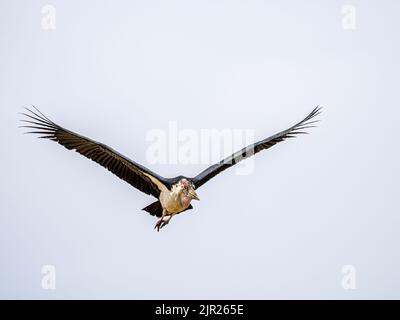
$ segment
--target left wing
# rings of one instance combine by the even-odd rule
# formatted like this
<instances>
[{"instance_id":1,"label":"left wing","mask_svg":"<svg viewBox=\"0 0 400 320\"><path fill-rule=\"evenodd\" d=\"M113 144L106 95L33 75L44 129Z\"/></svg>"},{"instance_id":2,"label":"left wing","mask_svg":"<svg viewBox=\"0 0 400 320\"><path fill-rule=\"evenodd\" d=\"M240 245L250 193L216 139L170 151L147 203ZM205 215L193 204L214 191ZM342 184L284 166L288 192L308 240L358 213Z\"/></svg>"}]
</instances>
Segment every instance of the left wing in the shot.
<instances>
[{"instance_id":1,"label":"left wing","mask_svg":"<svg viewBox=\"0 0 400 320\"><path fill-rule=\"evenodd\" d=\"M262 150L267 149L282 141L286 140L288 138L292 138L299 134L307 134L302 130L313 127L315 126L311 125L319 120L311 120L321 113L321 108L318 106L313 109L311 113L302 120L293 126L270 137L246 147L223 160L211 166L199 174L195 177L191 179L197 188L201 186L209 180L228 168L249 157Z\"/></svg>"}]
</instances>

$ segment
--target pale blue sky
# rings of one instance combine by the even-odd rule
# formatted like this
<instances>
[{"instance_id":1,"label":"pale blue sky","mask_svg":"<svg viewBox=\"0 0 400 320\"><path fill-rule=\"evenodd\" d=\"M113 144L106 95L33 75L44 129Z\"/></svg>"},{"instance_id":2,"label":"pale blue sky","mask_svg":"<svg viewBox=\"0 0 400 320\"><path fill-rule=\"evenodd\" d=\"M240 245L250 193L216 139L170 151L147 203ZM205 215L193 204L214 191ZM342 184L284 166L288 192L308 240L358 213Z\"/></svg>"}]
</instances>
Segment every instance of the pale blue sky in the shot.
<instances>
[{"instance_id":1,"label":"pale blue sky","mask_svg":"<svg viewBox=\"0 0 400 320\"><path fill-rule=\"evenodd\" d=\"M400 298L399 219L398 189L400 156L398 142L400 51L398 38L400 7L399 1L82 1L22 1L0 0L0 134L1 156L0 207L0 297L52 299L67 298L221 298L342 298ZM140 209L154 201L90 161L55 144L25 135L18 128L19 111L33 103L55 121L71 129L107 144L164 176L195 175L206 165L146 164L147 133L154 128L168 128L168 121L177 121L181 128L251 128L260 139L290 126L317 105L325 106L320 127L303 137L283 143L256 156L253 175L240 177L230 169L198 190L202 201L194 203L195 209L175 218L160 234L153 230L155 220ZM52 4L56 9L56 30L44 31L41 26L42 6ZM356 9L356 30L342 30L342 5L353 4ZM55 265L57 290L42 290L42 265ZM345 264L356 267L356 290L343 290L341 269Z\"/></svg>"}]
</instances>

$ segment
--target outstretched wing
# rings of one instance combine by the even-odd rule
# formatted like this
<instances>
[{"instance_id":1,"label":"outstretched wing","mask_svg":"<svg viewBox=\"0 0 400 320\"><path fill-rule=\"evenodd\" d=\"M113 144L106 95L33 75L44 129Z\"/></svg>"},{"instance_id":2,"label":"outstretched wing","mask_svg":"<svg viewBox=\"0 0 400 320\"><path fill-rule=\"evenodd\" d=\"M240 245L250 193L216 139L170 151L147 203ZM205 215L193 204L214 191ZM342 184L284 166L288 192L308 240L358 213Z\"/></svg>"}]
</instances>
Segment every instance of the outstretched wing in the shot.
<instances>
[{"instance_id":1,"label":"outstretched wing","mask_svg":"<svg viewBox=\"0 0 400 320\"><path fill-rule=\"evenodd\" d=\"M146 194L150 194L158 198L163 188L170 188L169 184L166 179L158 175L141 165L125 157L107 146L75 133L64 128L54 123L39 111L35 108L36 112L27 109L28 113L21 113L27 118L22 121L26 124L23 127L35 130L27 133L39 134L41 138L49 139L58 143L70 150L74 150L87 158L92 160L104 167L120 178Z\"/></svg>"},{"instance_id":2,"label":"outstretched wing","mask_svg":"<svg viewBox=\"0 0 400 320\"><path fill-rule=\"evenodd\" d=\"M307 134L304 130L315 126L311 125L319 120L311 120L321 113L321 108L317 106L310 114L301 121L293 126L268 138L248 146L219 162L211 166L192 179L197 189L199 187L218 174L230 167L262 150L267 149L278 143L287 139L288 138L292 138L299 134Z\"/></svg>"}]
</instances>

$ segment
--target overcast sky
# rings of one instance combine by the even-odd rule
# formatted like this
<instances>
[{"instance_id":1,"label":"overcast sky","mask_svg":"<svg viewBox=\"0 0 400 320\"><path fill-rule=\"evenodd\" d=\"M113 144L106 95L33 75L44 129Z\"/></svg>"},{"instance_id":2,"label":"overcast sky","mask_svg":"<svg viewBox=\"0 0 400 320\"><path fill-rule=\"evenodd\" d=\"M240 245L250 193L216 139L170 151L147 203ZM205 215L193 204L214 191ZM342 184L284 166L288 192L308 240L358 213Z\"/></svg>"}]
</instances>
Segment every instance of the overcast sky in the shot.
<instances>
[{"instance_id":1,"label":"overcast sky","mask_svg":"<svg viewBox=\"0 0 400 320\"><path fill-rule=\"evenodd\" d=\"M1 0L0 5L0 118L1 168L0 191L0 297L52 299L67 298L131 298L135 299L244 298L400 298L399 249L400 206L398 200L399 162L399 55L400 3L396 1L177 1L31 1ZM149 135L157 129L167 134L171 121L180 130L189 129L196 133L212 129L250 130L257 141L292 125L319 104L324 107L320 125L308 135L284 142L255 156L251 174L240 175L234 170L227 170L198 190L201 201L193 203L194 209L174 218L159 234L152 228L157 220L140 210L154 200L85 158L52 142L35 139L18 128L19 112L33 103L55 122L108 145L163 176L194 175L208 166L203 163L149 163L146 153L150 146ZM51 290L42 279L55 270L56 289Z\"/></svg>"}]
</instances>

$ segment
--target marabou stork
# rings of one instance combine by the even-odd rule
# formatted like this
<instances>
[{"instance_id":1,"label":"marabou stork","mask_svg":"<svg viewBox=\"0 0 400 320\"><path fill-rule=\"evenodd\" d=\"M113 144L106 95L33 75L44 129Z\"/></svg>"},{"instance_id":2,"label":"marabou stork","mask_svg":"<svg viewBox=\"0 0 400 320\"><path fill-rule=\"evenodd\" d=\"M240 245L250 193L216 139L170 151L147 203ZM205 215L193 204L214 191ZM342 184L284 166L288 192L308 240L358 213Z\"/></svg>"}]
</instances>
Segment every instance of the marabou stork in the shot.
<instances>
[{"instance_id":1,"label":"marabou stork","mask_svg":"<svg viewBox=\"0 0 400 320\"><path fill-rule=\"evenodd\" d=\"M258 142L250 145L204 170L199 174L192 178L180 175L174 178L165 178L120 154L108 146L85 137L62 127L52 121L34 107L35 111L27 108L28 113L22 113L26 118L22 120L25 124L23 127L35 130L26 133L40 134L40 138L49 139L59 143L69 150L73 150L103 166L117 176L141 191L158 199L159 200L142 209L159 218L155 226L158 231L170 222L173 216L193 208L190 203L193 199L200 200L195 190L226 169L262 150L267 149L288 138L292 138L299 134L306 134L304 130L315 126L311 125L319 120L313 120L321 111L319 105L301 121L287 129Z\"/></svg>"}]
</instances>

